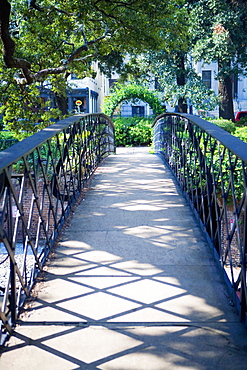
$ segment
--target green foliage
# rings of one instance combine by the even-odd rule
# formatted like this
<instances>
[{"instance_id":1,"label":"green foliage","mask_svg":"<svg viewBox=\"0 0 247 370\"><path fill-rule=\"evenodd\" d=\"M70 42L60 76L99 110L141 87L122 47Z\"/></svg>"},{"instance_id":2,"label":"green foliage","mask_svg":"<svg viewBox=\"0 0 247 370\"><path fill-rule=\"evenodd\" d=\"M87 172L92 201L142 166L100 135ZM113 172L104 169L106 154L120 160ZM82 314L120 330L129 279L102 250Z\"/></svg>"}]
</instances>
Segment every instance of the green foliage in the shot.
<instances>
[{"instance_id":1,"label":"green foliage","mask_svg":"<svg viewBox=\"0 0 247 370\"><path fill-rule=\"evenodd\" d=\"M131 117L127 118L121 117L114 120L115 130L115 134L116 146L147 146L151 145L152 141L152 124L153 120L145 118L137 117Z\"/></svg>"},{"instance_id":2,"label":"green foliage","mask_svg":"<svg viewBox=\"0 0 247 370\"><path fill-rule=\"evenodd\" d=\"M247 117L243 117L239 119L241 120L236 122L236 126L240 127L245 126L247 126Z\"/></svg>"},{"instance_id":3,"label":"green foliage","mask_svg":"<svg viewBox=\"0 0 247 370\"><path fill-rule=\"evenodd\" d=\"M0 151L1 151L11 146L17 142L18 141L15 137L13 133L9 131L0 131Z\"/></svg>"},{"instance_id":4,"label":"green foliage","mask_svg":"<svg viewBox=\"0 0 247 370\"><path fill-rule=\"evenodd\" d=\"M195 61L203 61L205 63L218 62L218 72L216 77L219 82L219 113L222 117L234 120L231 86L231 81L233 76L242 73L246 73L247 59L247 55L246 51L247 43L246 35L247 29L246 17L247 9L247 4L245 1L203 0L195 1L191 0L190 13L190 36L193 42L193 56Z\"/></svg>"},{"instance_id":5,"label":"green foliage","mask_svg":"<svg viewBox=\"0 0 247 370\"><path fill-rule=\"evenodd\" d=\"M215 124L228 132L233 135L237 137L242 140L242 141L247 142L247 126L237 126L230 120L219 118L221 119L211 119L207 117L206 120L211 122Z\"/></svg>"},{"instance_id":6,"label":"green foliage","mask_svg":"<svg viewBox=\"0 0 247 370\"><path fill-rule=\"evenodd\" d=\"M221 118L217 119L212 119L207 117L206 120L211 122L215 124L223 129L233 135L236 133L236 127L234 123L230 120L225 119Z\"/></svg>"},{"instance_id":7,"label":"green foliage","mask_svg":"<svg viewBox=\"0 0 247 370\"><path fill-rule=\"evenodd\" d=\"M145 54L139 55L132 55L130 59L123 68L121 76L123 80L135 81L139 84L146 86L156 77L157 85L156 87L162 100L167 102L170 106L174 107L178 104L178 100L182 98L189 101L197 110L214 110L218 103L218 99L214 91L210 89L203 83L201 77L189 66L187 61L183 71L178 64L175 55L176 51L167 52L164 50L157 52L151 51ZM184 73L185 78L184 85L177 85L177 76ZM185 59L187 58L185 53Z\"/></svg>"},{"instance_id":8,"label":"green foliage","mask_svg":"<svg viewBox=\"0 0 247 370\"><path fill-rule=\"evenodd\" d=\"M50 108L50 103L42 100L40 96L40 91L36 85L18 85L16 82L12 71L8 71L8 82L0 85L0 94L1 100L0 113L3 117L3 122L5 129L12 131L16 139L22 139L51 124L56 119L61 118L61 112L57 109ZM5 73L4 68L0 66L0 80L4 80Z\"/></svg>"},{"instance_id":9,"label":"green foliage","mask_svg":"<svg viewBox=\"0 0 247 370\"><path fill-rule=\"evenodd\" d=\"M159 50L166 41L161 32L164 28L172 30L174 25L173 21L178 8L182 1L156 0L151 2L144 0L130 1L98 1L90 0L86 2L72 0L68 2L60 0L55 2L51 0L37 1L35 8L32 1L15 0L10 2L12 9L9 27L10 35L15 44L14 59L30 62L29 76L33 82L28 81L29 87L25 87L27 72L16 64L5 67L1 58L0 63L0 80L5 82L0 86L0 101L1 111L4 116L5 124L19 136L20 131L24 131L24 135L35 132L36 128L35 123L41 122L44 127L52 117L58 117L57 111L52 111L41 102L37 93L37 89L41 84L50 89L58 96L64 96L68 74L73 73L82 79L92 73L92 61L98 62L103 71L108 73L112 70L121 70L126 53L139 53L150 49ZM38 106L40 113L34 111Z\"/></svg>"},{"instance_id":10,"label":"green foliage","mask_svg":"<svg viewBox=\"0 0 247 370\"><path fill-rule=\"evenodd\" d=\"M189 100L191 105L198 110L214 110L218 103L218 99L213 90L209 89L202 81L200 76L197 75L193 69L189 68L185 69L186 77L186 83L182 86L176 84L176 76L169 71L169 67L165 70L164 70L161 82L164 87L165 98L171 106L175 106L180 98L184 98Z\"/></svg>"},{"instance_id":11,"label":"green foliage","mask_svg":"<svg viewBox=\"0 0 247 370\"><path fill-rule=\"evenodd\" d=\"M14 134L10 131L1 131L0 134L0 140L10 140L15 139L15 138Z\"/></svg>"},{"instance_id":12,"label":"green foliage","mask_svg":"<svg viewBox=\"0 0 247 370\"><path fill-rule=\"evenodd\" d=\"M245 142L247 142L247 126L243 127L237 127L234 135L236 136Z\"/></svg>"},{"instance_id":13,"label":"green foliage","mask_svg":"<svg viewBox=\"0 0 247 370\"><path fill-rule=\"evenodd\" d=\"M134 103L140 100L148 103L156 116L164 112L160 99L157 96L155 91L151 91L147 88L141 85L135 84L116 84L113 89L112 93L107 97L105 99L102 109L105 114L109 116L112 116L117 106L122 102L126 102L130 101Z\"/></svg>"},{"instance_id":14,"label":"green foliage","mask_svg":"<svg viewBox=\"0 0 247 370\"><path fill-rule=\"evenodd\" d=\"M239 62L245 69L246 57L246 24L245 20L247 7L245 2L227 2L224 0L201 0L196 2L192 1L190 17L191 25L191 31L192 38L195 43L194 52L194 57L198 60L204 59L205 62L217 61L220 60L224 65L224 61L228 62L229 60L233 63L232 68L239 68ZM219 71L220 75L224 71ZM228 76L229 71L225 71Z\"/></svg>"},{"instance_id":15,"label":"green foliage","mask_svg":"<svg viewBox=\"0 0 247 370\"><path fill-rule=\"evenodd\" d=\"M145 0L127 1L99 1L89 0L85 2L74 0L67 2L60 0L56 1L48 0L38 2L40 9L32 7L31 2L23 2L23 0L11 1L12 10L11 23L12 34L16 41L16 56L28 60L32 65L32 71L37 72L49 68L68 66L69 71L76 73L87 70L91 66L86 61L104 61L104 57L108 58L107 64L115 65L114 57L119 53L140 52L149 48L158 49L164 44L161 32L166 24L166 29L172 29L172 24L168 25L177 8L177 4L181 4L181 0L171 2L167 0L154 0L150 2Z\"/></svg>"},{"instance_id":16,"label":"green foliage","mask_svg":"<svg viewBox=\"0 0 247 370\"><path fill-rule=\"evenodd\" d=\"M217 119L213 119L207 118L207 121L209 121L222 128L231 134L246 142L247 142L247 126L237 126L230 120L221 118ZM243 117L243 121L245 120Z\"/></svg>"}]
</instances>

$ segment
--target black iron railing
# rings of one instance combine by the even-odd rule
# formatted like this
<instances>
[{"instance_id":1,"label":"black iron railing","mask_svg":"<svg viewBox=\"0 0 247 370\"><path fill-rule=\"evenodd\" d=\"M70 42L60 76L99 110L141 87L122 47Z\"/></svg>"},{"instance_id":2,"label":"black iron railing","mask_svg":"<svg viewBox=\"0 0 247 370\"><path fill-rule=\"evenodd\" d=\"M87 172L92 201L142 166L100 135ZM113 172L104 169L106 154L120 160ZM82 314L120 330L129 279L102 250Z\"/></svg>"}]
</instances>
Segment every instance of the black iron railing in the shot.
<instances>
[{"instance_id":1,"label":"black iron railing","mask_svg":"<svg viewBox=\"0 0 247 370\"><path fill-rule=\"evenodd\" d=\"M210 244L214 246L215 255L220 262L225 277L234 292L233 297L240 312L241 320L246 321L247 293L246 284L247 224L247 144L213 124L195 116L184 114L164 114L156 118L153 126L155 151L163 158L175 175L197 216Z\"/></svg>"},{"instance_id":2,"label":"black iron railing","mask_svg":"<svg viewBox=\"0 0 247 370\"><path fill-rule=\"evenodd\" d=\"M5 341L15 324L20 310L33 285L34 281L41 269L60 230L83 187L99 163L107 155L115 152L114 135L114 127L110 119L102 114L86 114L71 117L59 122L16 144L0 153L0 322L1 326L0 337L1 344Z\"/></svg>"}]
</instances>

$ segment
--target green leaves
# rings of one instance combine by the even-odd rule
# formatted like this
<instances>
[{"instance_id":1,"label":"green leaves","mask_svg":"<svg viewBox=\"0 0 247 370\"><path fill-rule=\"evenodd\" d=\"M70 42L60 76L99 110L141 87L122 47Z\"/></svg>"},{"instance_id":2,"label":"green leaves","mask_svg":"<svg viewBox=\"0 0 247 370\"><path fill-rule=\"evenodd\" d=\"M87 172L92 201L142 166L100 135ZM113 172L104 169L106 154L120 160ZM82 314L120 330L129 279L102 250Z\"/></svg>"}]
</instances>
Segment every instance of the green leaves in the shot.
<instances>
[{"instance_id":1,"label":"green leaves","mask_svg":"<svg viewBox=\"0 0 247 370\"><path fill-rule=\"evenodd\" d=\"M205 62L217 61L220 60L222 64L227 63L231 61L233 67L240 63L243 69L245 69L247 60L246 49L247 44L246 39L247 26L245 21L247 8L245 3L237 5L232 2L227 2L224 0L212 1L200 0L191 6L190 19L191 27L190 31L194 45L193 51L193 55L196 60L200 60L204 59Z\"/></svg>"},{"instance_id":2,"label":"green leaves","mask_svg":"<svg viewBox=\"0 0 247 370\"><path fill-rule=\"evenodd\" d=\"M211 0L204 0L194 1L192 0L190 8L190 34L194 45L192 55L196 61L203 60L205 63L218 62L218 73L216 77L219 81L218 85L219 89L219 115L228 119L234 120L232 89L232 79L234 75L247 73L247 52L246 54L247 40L246 38L247 30L246 16L247 12L247 6L246 2L239 1Z\"/></svg>"},{"instance_id":3,"label":"green leaves","mask_svg":"<svg viewBox=\"0 0 247 370\"><path fill-rule=\"evenodd\" d=\"M0 87L0 96L1 112L4 116L5 125L18 135L22 132L29 134L37 129L35 123L41 122L38 127L48 124L51 117L58 117L59 114L41 101L38 89L41 83L47 83L54 93L61 96L65 96L66 84L66 78L71 72L82 78L90 74L92 61L98 61L107 73L113 69L121 70L123 59L127 53L139 53L149 49L158 50L167 42L169 38L164 39L163 26L167 25L166 29L171 29L174 25L176 1L172 2L168 0L153 0L152 2L144 0L101 1L93 0L84 1L76 0L67 1L59 0L26 1L20 0L10 1L4 0L1 4L0 15L4 17L4 9L3 4L12 5L10 21L5 17L7 25L1 35L4 48L10 52L9 62L6 69L1 58L0 66L1 81L5 81ZM2 37L5 31L15 43L15 48L10 50L7 42ZM24 60L28 62L28 68L23 68L19 62ZM159 112L158 104L154 99L152 103L155 111ZM152 99L144 94L143 99ZM24 86L29 83L30 87Z\"/></svg>"},{"instance_id":4,"label":"green leaves","mask_svg":"<svg viewBox=\"0 0 247 370\"><path fill-rule=\"evenodd\" d=\"M21 139L51 124L51 120L57 119L61 116L61 112L56 109L51 109L49 102L44 102L40 96L40 91L36 85L26 86L18 85L16 82L14 72L13 70L7 70L2 66L0 64L0 80L3 81L7 78L7 82L4 82L0 85L0 94L1 100L0 113L3 117L3 121L5 128L13 132L16 138Z\"/></svg>"},{"instance_id":5,"label":"green leaves","mask_svg":"<svg viewBox=\"0 0 247 370\"><path fill-rule=\"evenodd\" d=\"M186 76L186 80L184 85L176 85L176 74L170 70L168 65L166 71L160 80L164 89L165 100L173 107L177 104L179 99L182 98L189 100L190 104L194 106L198 110L213 110L218 103L218 99L214 91L210 89L202 82L201 77L197 75L193 69L189 68L185 69Z\"/></svg>"},{"instance_id":6,"label":"green leaves","mask_svg":"<svg viewBox=\"0 0 247 370\"><path fill-rule=\"evenodd\" d=\"M135 117L123 118L125 117L120 117L113 120L115 128L115 134L116 146L147 146L151 145L152 141L152 119Z\"/></svg>"},{"instance_id":7,"label":"green leaves","mask_svg":"<svg viewBox=\"0 0 247 370\"><path fill-rule=\"evenodd\" d=\"M236 129L236 127L234 123L230 120L225 119L221 118L217 119L212 119L208 117L206 119L211 122L215 124L231 134L237 136L235 135Z\"/></svg>"},{"instance_id":8,"label":"green leaves","mask_svg":"<svg viewBox=\"0 0 247 370\"><path fill-rule=\"evenodd\" d=\"M107 97L105 99L102 109L105 114L111 116L118 105L122 102L126 101L130 101L134 103L139 100L141 100L148 103L156 116L164 112L164 110L162 107L160 99L157 97L156 93L141 85L135 84L116 84L111 94Z\"/></svg>"},{"instance_id":9,"label":"green leaves","mask_svg":"<svg viewBox=\"0 0 247 370\"><path fill-rule=\"evenodd\" d=\"M139 52L152 48L159 48L163 41L161 31L164 25L164 19L169 19L174 12L175 3L171 3L167 0L149 2L144 0L128 1L99 1L91 0L84 2L73 0L69 2L48 0L40 2L38 6L33 7L31 2L29 8L23 1L19 0L12 2L12 15L9 27L12 35L16 42L16 51L15 55L26 59L31 62L33 78L37 80L37 71L46 70L46 76L50 74L51 68L63 67L63 71L69 67L73 67L73 72L77 73L77 68L81 69L82 66L70 66L75 58L90 56L93 51L95 61L104 55L108 55L112 50L125 52Z\"/></svg>"}]
</instances>

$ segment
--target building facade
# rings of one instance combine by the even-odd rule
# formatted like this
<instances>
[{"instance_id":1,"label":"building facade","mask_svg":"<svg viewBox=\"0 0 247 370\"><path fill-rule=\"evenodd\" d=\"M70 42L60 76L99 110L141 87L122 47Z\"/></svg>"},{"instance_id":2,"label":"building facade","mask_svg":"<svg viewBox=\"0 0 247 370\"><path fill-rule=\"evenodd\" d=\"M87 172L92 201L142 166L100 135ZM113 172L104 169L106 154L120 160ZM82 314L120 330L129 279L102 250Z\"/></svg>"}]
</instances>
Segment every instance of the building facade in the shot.
<instances>
[{"instance_id":1,"label":"building facade","mask_svg":"<svg viewBox=\"0 0 247 370\"><path fill-rule=\"evenodd\" d=\"M93 63L93 68L95 72L95 78L87 77L79 79L73 74L70 75L67 80L68 86L66 93L66 103L67 109L69 114L84 113L95 113L101 111L101 107L103 103L104 97L109 94L109 79L103 74L102 74L97 66L97 63ZM43 99L51 101L52 107L56 107L57 103L56 100L55 95L49 87L47 88L41 88L41 95Z\"/></svg>"},{"instance_id":2,"label":"building facade","mask_svg":"<svg viewBox=\"0 0 247 370\"><path fill-rule=\"evenodd\" d=\"M104 97L110 95L110 89L117 80L119 76L114 73L110 79L100 72L96 61L92 66L95 72L95 78L86 77L82 79L79 79L73 74L68 77L67 102L68 112L73 114L78 113L90 113L101 112L101 108L104 100ZM247 111L247 77L243 76L235 76L232 82L232 86L234 110L235 113L241 111ZM218 82L215 77L218 72L218 68L217 63L204 64L202 61L191 65L197 73L201 77L204 84L214 91L217 96L218 93ZM152 115L153 111L147 103L139 100L139 101L123 103L121 105L115 113L124 117L131 117L135 116L142 117L147 117ZM48 89L43 89L41 94L44 98L52 101L52 105L56 106L54 94ZM204 112L202 113L209 116L218 117L218 107L213 111ZM202 112L198 111L188 104L191 113L197 114L201 114ZM166 110L170 112L177 109L166 104ZM155 89L154 84L150 84L150 89Z\"/></svg>"},{"instance_id":3,"label":"building facade","mask_svg":"<svg viewBox=\"0 0 247 370\"><path fill-rule=\"evenodd\" d=\"M96 63L94 63L93 68L95 72L95 78L87 77L80 79L76 78L73 74L68 77L68 85L69 87L67 92L68 106L68 111L71 113L93 113L100 112L102 104L103 104L104 96L109 94L109 79L105 75L101 73Z\"/></svg>"},{"instance_id":4,"label":"building facade","mask_svg":"<svg viewBox=\"0 0 247 370\"><path fill-rule=\"evenodd\" d=\"M234 111L235 113L241 111L247 111L247 78L242 75L235 75L232 80L232 91ZM206 64L202 62L199 62L194 65L195 72L201 77L204 84L214 91L217 96L218 92L218 82L215 78L218 72L218 66L216 62L214 63ZM208 112L209 115L213 115L218 117L218 108L214 111Z\"/></svg>"}]
</instances>

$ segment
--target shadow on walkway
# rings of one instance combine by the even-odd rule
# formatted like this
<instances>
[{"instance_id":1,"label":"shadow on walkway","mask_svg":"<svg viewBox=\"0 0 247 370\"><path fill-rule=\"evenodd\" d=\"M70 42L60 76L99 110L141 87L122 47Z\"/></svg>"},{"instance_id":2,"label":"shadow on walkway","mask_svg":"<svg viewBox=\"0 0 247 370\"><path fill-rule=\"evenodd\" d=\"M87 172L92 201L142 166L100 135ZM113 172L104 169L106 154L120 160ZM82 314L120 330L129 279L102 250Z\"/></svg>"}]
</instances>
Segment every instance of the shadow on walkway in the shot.
<instances>
[{"instance_id":1,"label":"shadow on walkway","mask_svg":"<svg viewBox=\"0 0 247 370\"><path fill-rule=\"evenodd\" d=\"M148 153L148 148L124 148L117 151L117 155L111 156L97 169L85 197L76 208L69 225L63 232L55 252L55 257L48 265L44 281L36 286L37 298L28 304L14 335L8 343L0 360L0 369L53 369L65 370L74 369L137 370L192 369L247 369L247 334L230 301L210 251L188 205L181 195L168 169L163 166L159 158Z\"/></svg>"}]
</instances>

